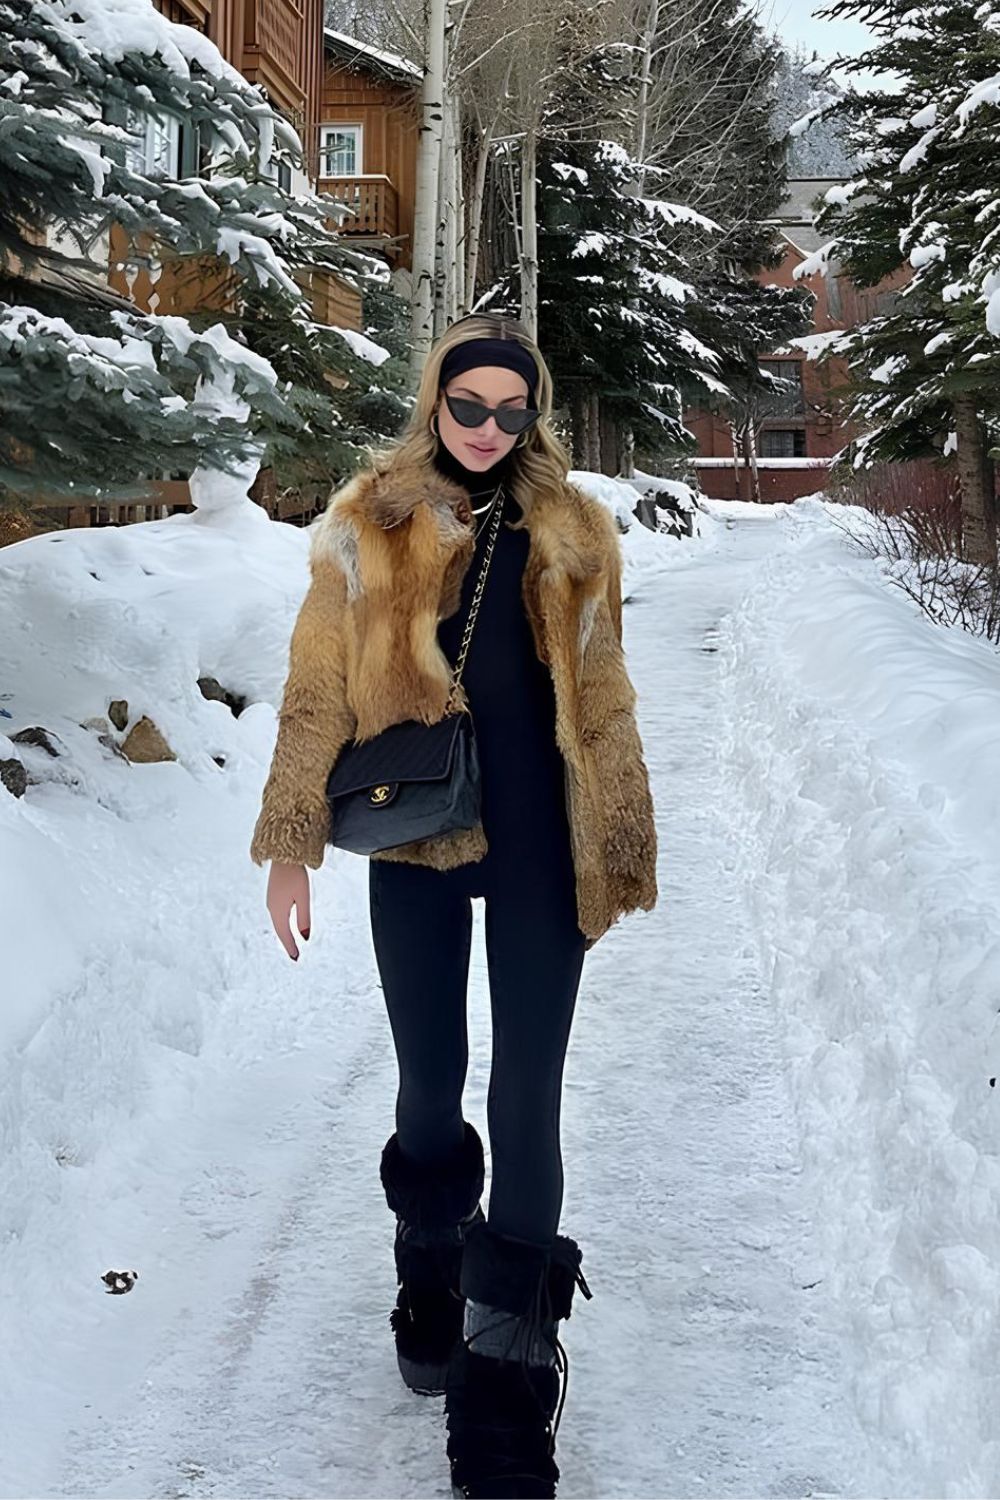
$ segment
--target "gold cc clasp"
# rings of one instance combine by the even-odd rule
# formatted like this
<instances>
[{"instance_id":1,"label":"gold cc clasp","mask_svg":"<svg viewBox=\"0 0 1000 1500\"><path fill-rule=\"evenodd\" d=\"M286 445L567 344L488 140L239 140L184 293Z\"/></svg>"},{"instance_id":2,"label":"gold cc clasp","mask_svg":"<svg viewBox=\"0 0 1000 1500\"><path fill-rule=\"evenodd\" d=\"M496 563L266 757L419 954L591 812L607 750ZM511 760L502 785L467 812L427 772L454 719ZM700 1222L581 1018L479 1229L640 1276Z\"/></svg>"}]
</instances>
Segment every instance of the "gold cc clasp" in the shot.
<instances>
[{"instance_id":1,"label":"gold cc clasp","mask_svg":"<svg viewBox=\"0 0 1000 1500\"><path fill-rule=\"evenodd\" d=\"M385 802L389 795L390 787L386 784L381 784L372 788L370 795L370 802L375 805Z\"/></svg>"}]
</instances>

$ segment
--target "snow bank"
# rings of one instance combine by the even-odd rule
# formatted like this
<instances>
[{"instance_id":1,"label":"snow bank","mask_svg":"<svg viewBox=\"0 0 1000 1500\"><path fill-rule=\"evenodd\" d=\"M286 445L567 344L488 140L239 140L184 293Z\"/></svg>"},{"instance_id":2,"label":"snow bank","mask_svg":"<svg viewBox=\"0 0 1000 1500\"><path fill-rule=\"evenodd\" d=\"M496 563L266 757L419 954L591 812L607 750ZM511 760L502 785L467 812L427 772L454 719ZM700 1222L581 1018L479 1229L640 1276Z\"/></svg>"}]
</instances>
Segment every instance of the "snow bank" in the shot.
<instances>
[{"instance_id":1,"label":"snow bank","mask_svg":"<svg viewBox=\"0 0 1000 1500\"><path fill-rule=\"evenodd\" d=\"M43 748L12 746L38 781L22 799L0 794L5 849L14 839L30 866L58 871L58 880L27 882L17 861L0 863L5 911L12 917L7 955L17 987L0 1014L0 1067L24 1064L20 1051L44 1022L58 991L48 965L67 975L74 959L85 968L90 945L103 945L101 913L111 921L132 878L153 879L156 830L166 835L160 853L167 866L182 858L186 839L204 856L199 822L212 804L208 827L232 812L232 786L254 772L272 723L270 707L251 707L237 720L225 705L203 698L197 679L210 676L251 704L276 699L283 679L288 628L307 581L306 536L294 527L273 524L259 507L247 501L241 509L195 513L122 528L74 529L30 538L0 550L0 638L4 640L3 727L7 736L36 725L49 732L62 753L54 760ZM128 730L145 714L161 731L177 760L130 766L97 736L111 731L105 717L113 700L128 702ZM46 907L57 903L69 929L49 935ZM76 912L86 916L77 933Z\"/></svg>"},{"instance_id":2,"label":"snow bank","mask_svg":"<svg viewBox=\"0 0 1000 1500\"><path fill-rule=\"evenodd\" d=\"M994 1416L1000 1391L994 1355L1000 1314L1000 1162L997 1155L1000 979L1000 783L1000 657L989 645L959 630L936 627L860 553L855 557L827 517L850 520L850 513L814 498L774 513L784 539L757 571L743 604L719 628L725 688L721 721L734 859L742 872L775 1012L781 1018L808 1171L816 1174L829 1212L820 1228L825 1252L817 1273L843 1308L855 1366L851 1396L891 1479L883 1494L993 1494L999 1453Z\"/></svg>"},{"instance_id":3,"label":"snow bank","mask_svg":"<svg viewBox=\"0 0 1000 1500\"><path fill-rule=\"evenodd\" d=\"M615 516L620 530L623 561L623 595L626 600L639 590L652 585L654 576L663 569L688 565L695 552L715 545L717 528L703 509L703 498L683 483L637 472L633 481L618 479L590 471L571 470L567 478L609 507ZM639 495L651 489L666 492L692 512L693 537L680 539L669 537L653 531L636 518L635 507Z\"/></svg>"},{"instance_id":4,"label":"snow bank","mask_svg":"<svg viewBox=\"0 0 1000 1500\"><path fill-rule=\"evenodd\" d=\"M4 999L0 1019L0 1315L8 1358L0 1358L0 1434L9 1493L43 1494L58 1462L56 1435L71 1429L97 1357L138 1375L152 1326L184 1297L184 1268L174 1263L189 1220L180 1199L198 1183L162 1179L163 1136L176 1140L184 1122L219 1106L242 1072L301 1044L329 997L303 984L274 939L264 904L263 873L249 862L248 842L274 737L291 625L308 581L307 534L244 504L119 528L68 530L28 539L0 550L0 639L4 644L0 699L0 758L19 757L35 781L19 799L0 788L0 905L4 912ZM128 702L128 729L147 714L177 759L137 765L122 759L106 715L113 700ZM343 922L361 930L360 871L348 861L324 872L316 889L335 892L323 924L339 942ZM146 1275L128 1299L106 1297L98 1279L105 1270L133 1266ZM240 716L201 695L197 679L210 676L250 704ZM59 755L8 738L34 725L44 727ZM163 1224L147 1223L150 1195L162 1203Z\"/></svg>"}]
</instances>

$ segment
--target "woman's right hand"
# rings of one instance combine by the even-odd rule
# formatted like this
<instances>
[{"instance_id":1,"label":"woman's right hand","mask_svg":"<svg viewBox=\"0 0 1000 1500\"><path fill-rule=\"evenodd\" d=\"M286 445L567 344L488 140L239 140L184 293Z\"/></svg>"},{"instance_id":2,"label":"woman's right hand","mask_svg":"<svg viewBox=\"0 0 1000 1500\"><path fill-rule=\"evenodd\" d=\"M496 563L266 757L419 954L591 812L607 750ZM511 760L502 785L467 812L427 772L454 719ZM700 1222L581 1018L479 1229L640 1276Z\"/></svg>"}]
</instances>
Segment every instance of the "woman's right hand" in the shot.
<instances>
[{"instance_id":1,"label":"woman's right hand","mask_svg":"<svg viewBox=\"0 0 1000 1500\"><path fill-rule=\"evenodd\" d=\"M275 932L291 958L297 961L299 954L290 926L290 915L293 905L296 910L297 925L303 939L308 939L310 931L310 891L306 865L272 862L269 873L266 902Z\"/></svg>"}]
</instances>

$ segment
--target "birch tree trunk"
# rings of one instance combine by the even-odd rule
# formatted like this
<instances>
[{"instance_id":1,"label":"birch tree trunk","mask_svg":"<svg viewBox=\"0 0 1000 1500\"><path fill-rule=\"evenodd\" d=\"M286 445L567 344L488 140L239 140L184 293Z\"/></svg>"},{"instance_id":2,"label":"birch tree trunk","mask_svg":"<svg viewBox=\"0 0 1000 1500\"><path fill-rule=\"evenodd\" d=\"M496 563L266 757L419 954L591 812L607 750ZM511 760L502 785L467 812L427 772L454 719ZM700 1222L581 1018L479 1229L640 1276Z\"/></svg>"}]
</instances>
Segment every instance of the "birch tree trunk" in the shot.
<instances>
[{"instance_id":1,"label":"birch tree trunk","mask_svg":"<svg viewBox=\"0 0 1000 1500\"><path fill-rule=\"evenodd\" d=\"M640 46L640 63L641 71L636 103L635 158L638 163L638 174L630 188L635 197L641 197L645 190L645 156L649 134L649 103L653 49L658 31L661 7L660 0L649 0ZM634 472L635 441L631 424L626 424L619 433L619 471L623 477L631 477Z\"/></svg>"},{"instance_id":2,"label":"birch tree trunk","mask_svg":"<svg viewBox=\"0 0 1000 1500\"><path fill-rule=\"evenodd\" d=\"M521 318L533 339L537 339L538 317L538 250L536 204L537 166L537 135L533 126L524 135L521 152L521 220L522 224L521 285Z\"/></svg>"},{"instance_id":3,"label":"birch tree trunk","mask_svg":"<svg viewBox=\"0 0 1000 1500\"><path fill-rule=\"evenodd\" d=\"M659 26L660 0L649 0L646 24L643 32L640 57L642 70L636 104L635 156L639 164L638 191L644 193L645 177L644 165L649 134L649 98L653 47Z\"/></svg>"},{"instance_id":4,"label":"birch tree trunk","mask_svg":"<svg viewBox=\"0 0 1000 1500\"><path fill-rule=\"evenodd\" d=\"M974 563L997 564L997 521L994 483L993 462L987 457L985 435L975 396L955 396L953 403L958 443L957 461L961 493L963 552L964 560Z\"/></svg>"},{"instance_id":5,"label":"birch tree trunk","mask_svg":"<svg viewBox=\"0 0 1000 1500\"><path fill-rule=\"evenodd\" d=\"M472 194L467 213L467 248L463 312L468 312L475 302L478 264L486 179L493 128L492 123L482 130L476 162Z\"/></svg>"},{"instance_id":6,"label":"birch tree trunk","mask_svg":"<svg viewBox=\"0 0 1000 1500\"><path fill-rule=\"evenodd\" d=\"M737 499L750 501L751 497L750 487L751 483L749 456L748 430L745 422L739 430L740 480ZM746 478L744 483L744 474Z\"/></svg>"},{"instance_id":7,"label":"birch tree trunk","mask_svg":"<svg viewBox=\"0 0 1000 1500\"><path fill-rule=\"evenodd\" d=\"M439 337L447 325L448 315L451 227L452 214L454 157L452 138L452 115L450 104L446 99L443 110L435 240L434 297L434 338Z\"/></svg>"},{"instance_id":8,"label":"birch tree trunk","mask_svg":"<svg viewBox=\"0 0 1000 1500\"><path fill-rule=\"evenodd\" d=\"M410 367L412 383L416 385L434 337L434 298L435 250L444 102L444 35L446 0L425 0L424 76L422 82L417 151L412 269Z\"/></svg>"},{"instance_id":9,"label":"birch tree trunk","mask_svg":"<svg viewBox=\"0 0 1000 1500\"><path fill-rule=\"evenodd\" d=\"M762 500L760 485L759 470L757 460L757 437L755 425L752 420L747 426L747 439L751 486L751 495L754 503L760 504Z\"/></svg>"},{"instance_id":10,"label":"birch tree trunk","mask_svg":"<svg viewBox=\"0 0 1000 1500\"><path fill-rule=\"evenodd\" d=\"M464 132L460 99L455 95L453 101L453 114L452 137L454 153L453 181L454 185L454 233L451 249L451 263L449 315L449 322L456 321L465 310L466 301L465 286L465 250L466 228L464 173L463 169Z\"/></svg>"},{"instance_id":11,"label":"birch tree trunk","mask_svg":"<svg viewBox=\"0 0 1000 1500\"><path fill-rule=\"evenodd\" d=\"M619 472L623 478L633 477L635 464L635 437L631 424L622 425L619 434Z\"/></svg>"}]
</instances>

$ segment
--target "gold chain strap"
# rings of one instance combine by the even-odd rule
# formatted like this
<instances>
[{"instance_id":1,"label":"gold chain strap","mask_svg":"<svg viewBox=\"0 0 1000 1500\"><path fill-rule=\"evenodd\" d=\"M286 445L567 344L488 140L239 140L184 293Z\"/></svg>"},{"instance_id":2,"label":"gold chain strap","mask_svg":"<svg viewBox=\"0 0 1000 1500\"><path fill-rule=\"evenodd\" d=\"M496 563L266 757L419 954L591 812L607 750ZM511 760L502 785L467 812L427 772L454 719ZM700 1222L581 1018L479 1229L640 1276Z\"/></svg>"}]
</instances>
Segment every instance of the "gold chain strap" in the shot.
<instances>
[{"instance_id":1,"label":"gold chain strap","mask_svg":"<svg viewBox=\"0 0 1000 1500\"><path fill-rule=\"evenodd\" d=\"M460 650L453 672L452 683L445 709L446 713L450 712L456 700L456 696L480 602L498 530L503 507L503 498L499 489L494 500L495 511L487 544L483 563L473 596Z\"/></svg>"}]
</instances>

